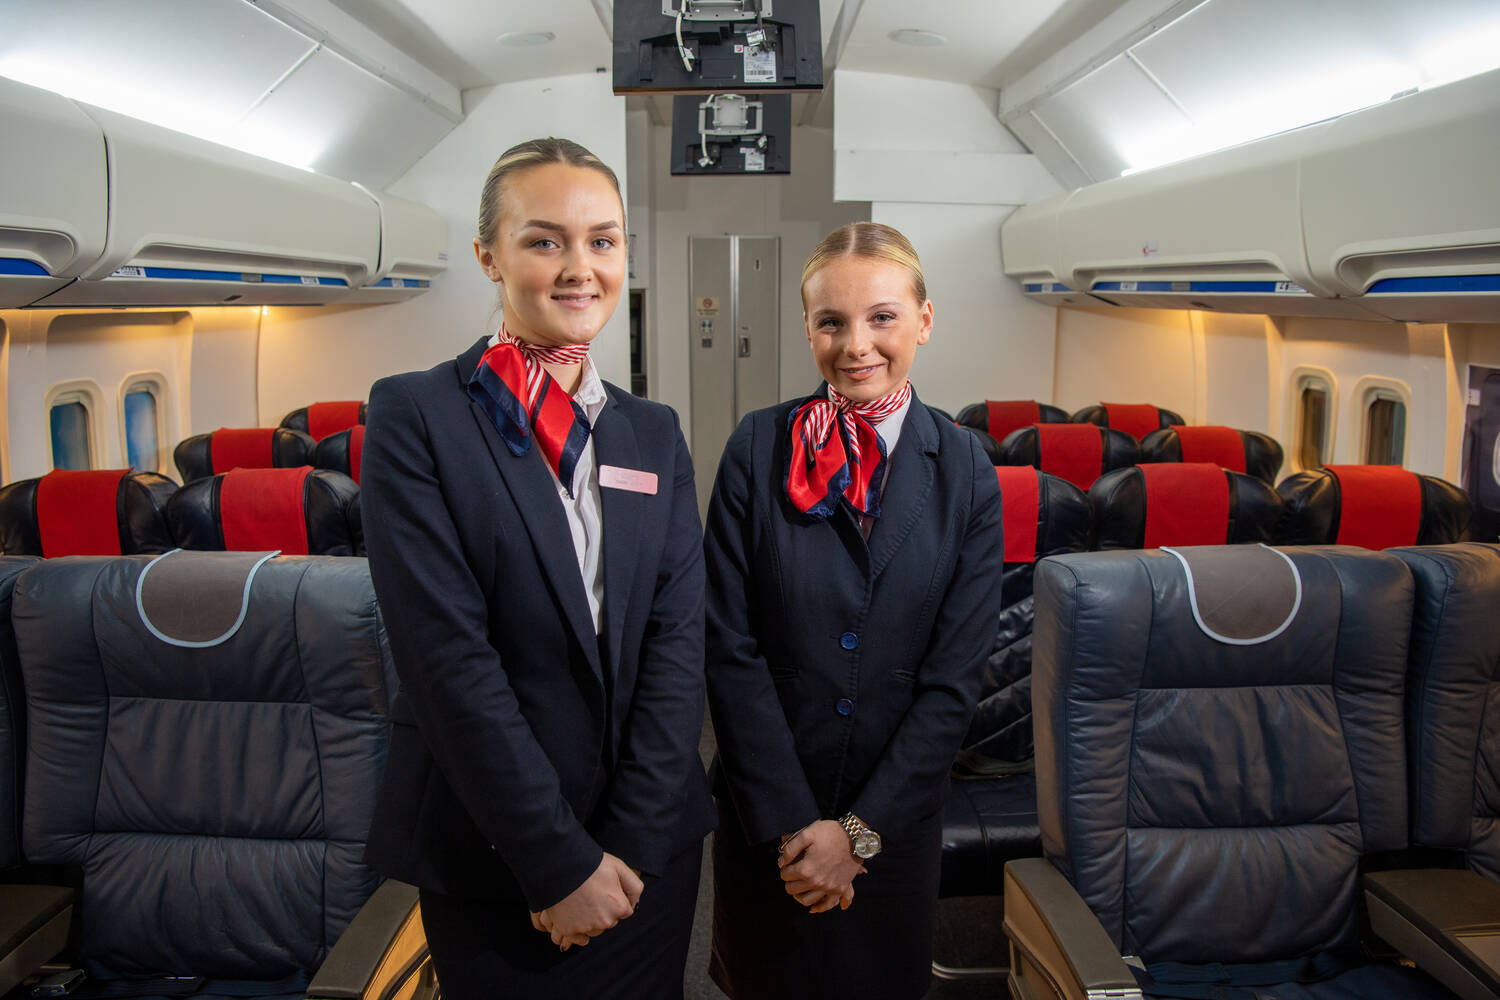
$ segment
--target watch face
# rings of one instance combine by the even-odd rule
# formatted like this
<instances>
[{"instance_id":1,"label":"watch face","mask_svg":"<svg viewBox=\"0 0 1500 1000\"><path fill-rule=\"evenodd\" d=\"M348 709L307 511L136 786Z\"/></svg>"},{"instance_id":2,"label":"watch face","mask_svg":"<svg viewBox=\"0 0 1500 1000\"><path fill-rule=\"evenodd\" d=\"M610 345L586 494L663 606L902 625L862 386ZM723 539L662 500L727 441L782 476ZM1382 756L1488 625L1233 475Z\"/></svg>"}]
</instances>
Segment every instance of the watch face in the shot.
<instances>
[{"instance_id":1,"label":"watch face","mask_svg":"<svg viewBox=\"0 0 1500 1000\"><path fill-rule=\"evenodd\" d=\"M881 845L879 836L872 831L865 830L859 833L856 837L854 843L854 854L861 859L868 859L873 857L880 851Z\"/></svg>"}]
</instances>

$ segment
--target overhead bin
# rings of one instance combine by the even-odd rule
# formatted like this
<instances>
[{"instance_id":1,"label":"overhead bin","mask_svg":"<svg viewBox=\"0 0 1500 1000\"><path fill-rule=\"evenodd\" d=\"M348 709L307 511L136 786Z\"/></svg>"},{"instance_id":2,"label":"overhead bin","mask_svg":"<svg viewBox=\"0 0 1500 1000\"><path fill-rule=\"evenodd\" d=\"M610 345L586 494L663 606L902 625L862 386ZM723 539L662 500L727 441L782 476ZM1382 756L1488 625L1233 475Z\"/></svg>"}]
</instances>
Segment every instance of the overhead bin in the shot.
<instances>
[{"instance_id":1,"label":"overhead bin","mask_svg":"<svg viewBox=\"0 0 1500 1000\"><path fill-rule=\"evenodd\" d=\"M1360 296L1367 308L1390 318L1407 321L1494 322L1500 310L1500 71L1491 71L1336 120L1328 126L1326 141L1303 160L1303 214L1308 257L1314 274L1341 295Z\"/></svg>"},{"instance_id":2,"label":"overhead bin","mask_svg":"<svg viewBox=\"0 0 1500 1000\"><path fill-rule=\"evenodd\" d=\"M410 298L427 290L435 276L446 270L448 263L448 228L444 218L426 206L382 192L361 188L378 205L381 231L379 261L376 269L352 296L352 301L363 303L392 302Z\"/></svg>"},{"instance_id":3,"label":"overhead bin","mask_svg":"<svg viewBox=\"0 0 1500 1000\"><path fill-rule=\"evenodd\" d=\"M54 93L0 78L0 135L4 135L5 159L0 169L0 307L24 306L66 285L98 260L105 246L107 218L106 142L99 126L72 102Z\"/></svg>"},{"instance_id":4,"label":"overhead bin","mask_svg":"<svg viewBox=\"0 0 1500 1000\"><path fill-rule=\"evenodd\" d=\"M353 184L283 165L91 106L79 105L103 129L108 145L108 234L103 254L74 281L35 305L60 306L320 304L346 298L375 271L380 245L379 207Z\"/></svg>"},{"instance_id":5,"label":"overhead bin","mask_svg":"<svg viewBox=\"0 0 1500 1000\"><path fill-rule=\"evenodd\" d=\"M1082 188L1020 209L1001 227L1005 272L1020 281L1029 298L1061 305L1057 284L1111 304L1291 315L1434 321L1492 320L1500 311L1500 185L1494 182L1494 165L1500 162L1500 70L1310 126L1168 166Z\"/></svg>"}]
</instances>

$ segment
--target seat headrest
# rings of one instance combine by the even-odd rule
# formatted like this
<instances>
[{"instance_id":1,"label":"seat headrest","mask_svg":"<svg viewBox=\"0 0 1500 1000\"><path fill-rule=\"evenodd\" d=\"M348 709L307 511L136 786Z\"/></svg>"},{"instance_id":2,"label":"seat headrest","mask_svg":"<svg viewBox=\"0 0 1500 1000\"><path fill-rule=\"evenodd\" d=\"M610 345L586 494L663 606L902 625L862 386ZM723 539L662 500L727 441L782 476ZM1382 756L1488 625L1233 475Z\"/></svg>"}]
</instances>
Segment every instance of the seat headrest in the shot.
<instances>
[{"instance_id":1,"label":"seat headrest","mask_svg":"<svg viewBox=\"0 0 1500 1000\"><path fill-rule=\"evenodd\" d=\"M1273 486L1283 460L1283 451L1279 443L1265 434L1219 426L1181 427L1173 426L1152 432L1141 442L1142 462L1210 462L1235 471L1247 473Z\"/></svg>"},{"instance_id":2,"label":"seat headrest","mask_svg":"<svg viewBox=\"0 0 1500 1000\"><path fill-rule=\"evenodd\" d=\"M1076 423L1089 423L1122 431L1139 442L1148 434L1160 428L1186 423L1176 412L1148 404L1100 403L1077 410L1070 419Z\"/></svg>"},{"instance_id":3,"label":"seat headrest","mask_svg":"<svg viewBox=\"0 0 1500 1000\"><path fill-rule=\"evenodd\" d=\"M365 428L362 424L351 428L333 433L318 442L313 455L313 465L318 468L335 470L350 476L357 485L360 481L360 471Z\"/></svg>"},{"instance_id":4,"label":"seat headrest","mask_svg":"<svg viewBox=\"0 0 1500 1000\"><path fill-rule=\"evenodd\" d=\"M960 411L956 420L958 424L984 431L999 442L1016 429L1036 423L1067 423L1068 415L1060 408L1030 400L989 400L982 403L971 404Z\"/></svg>"},{"instance_id":5,"label":"seat headrest","mask_svg":"<svg viewBox=\"0 0 1500 1000\"><path fill-rule=\"evenodd\" d=\"M996 466L1002 497L1005 545L1004 562L1008 564L1032 562L1050 555L1088 550L1093 517L1086 495L1074 485L1061 478L1027 466Z\"/></svg>"},{"instance_id":6,"label":"seat headrest","mask_svg":"<svg viewBox=\"0 0 1500 1000\"><path fill-rule=\"evenodd\" d=\"M42 477L19 481L0 488L0 551L12 555L56 556L79 555L111 555L165 552L174 545L165 517L165 506L177 486L160 474L122 470L56 470Z\"/></svg>"},{"instance_id":7,"label":"seat headrest","mask_svg":"<svg viewBox=\"0 0 1500 1000\"><path fill-rule=\"evenodd\" d=\"M306 466L294 469L242 469L190 483L177 492L168 507L168 521L181 548L214 551L280 551L286 554L355 556L358 547L351 521L351 507L358 502L358 488L348 476L331 470L316 470Z\"/></svg>"},{"instance_id":8,"label":"seat headrest","mask_svg":"<svg viewBox=\"0 0 1500 1000\"><path fill-rule=\"evenodd\" d=\"M1300 609L1303 592L1300 570L1287 555L1263 544L1239 550L1221 545L1162 547L1182 565L1188 590L1188 598L1195 623L1202 633L1217 642L1232 645L1257 645L1270 641L1286 630Z\"/></svg>"},{"instance_id":9,"label":"seat headrest","mask_svg":"<svg viewBox=\"0 0 1500 1000\"><path fill-rule=\"evenodd\" d=\"M1089 424L1041 424L1022 428L1007 436L1000 448L1001 465L1030 465L1062 478L1085 490L1104 472L1135 463L1139 456L1138 443L1122 432Z\"/></svg>"},{"instance_id":10,"label":"seat headrest","mask_svg":"<svg viewBox=\"0 0 1500 1000\"><path fill-rule=\"evenodd\" d=\"M1100 477L1090 489L1089 497L1094 509L1097 549L1154 548L1170 545L1212 545L1276 541L1283 514L1281 499L1268 485L1253 477L1225 469L1210 463L1151 463L1120 469Z\"/></svg>"},{"instance_id":11,"label":"seat headrest","mask_svg":"<svg viewBox=\"0 0 1500 1000\"><path fill-rule=\"evenodd\" d=\"M256 428L236 429L222 428L208 434L195 435L180 442L174 451L174 458L185 484L238 468L293 468L311 463L315 442L310 435L302 431L285 428Z\"/></svg>"},{"instance_id":12,"label":"seat headrest","mask_svg":"<svg viewBox=\"0 0 1500 1000\"><path fill-rule=\"evenodd\" d=\"M279 426L307 433L317 442L337 432L366 423L367 403L356 401L319 402L291 411L283 417Z\"/></svg>"},{"instance_id":13,"label":"seat headrest","mask_svg":"<svg viewBox=\"0 0 1500 1000\"><path fill-rule=\"evenodd\" d=\"M1463 490L1438 478L1413 473L1398 466L1329 466L1288 476L1277 488L1286 506L1286 530L1283 537L1287 544L1343 544L1378 549L1410 545L1444 544L1466 540L1472 513L1471 501Z\"/></svg>"}]
</instances>

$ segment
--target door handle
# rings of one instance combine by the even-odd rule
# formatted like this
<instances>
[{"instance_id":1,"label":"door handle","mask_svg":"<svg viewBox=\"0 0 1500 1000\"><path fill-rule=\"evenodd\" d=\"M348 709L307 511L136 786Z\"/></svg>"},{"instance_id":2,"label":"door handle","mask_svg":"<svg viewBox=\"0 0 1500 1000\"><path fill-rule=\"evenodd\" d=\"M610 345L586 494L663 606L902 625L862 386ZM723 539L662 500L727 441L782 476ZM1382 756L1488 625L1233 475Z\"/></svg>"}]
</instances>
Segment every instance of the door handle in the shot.
<instances>
[{"instance_id":1,"label":"door handle","mask_svg":"<svg viewBox=\"0 0 1500 1000\"><path fill-rule=\"evenodd\" d=\"M738 357L747 357L751 356L751 350L750 337L741 335L738 339Z\"/></svg>"}]
</instances>

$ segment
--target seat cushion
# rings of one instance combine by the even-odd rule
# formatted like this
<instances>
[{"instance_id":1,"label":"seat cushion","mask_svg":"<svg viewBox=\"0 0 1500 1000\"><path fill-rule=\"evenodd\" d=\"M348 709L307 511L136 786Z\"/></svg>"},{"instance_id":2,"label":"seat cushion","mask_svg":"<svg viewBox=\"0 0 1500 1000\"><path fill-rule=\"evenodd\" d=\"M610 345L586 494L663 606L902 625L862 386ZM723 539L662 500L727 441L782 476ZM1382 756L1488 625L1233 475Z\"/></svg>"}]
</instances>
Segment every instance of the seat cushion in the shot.
<instances>
[{"instance_id":1,"label":"seat cushion","mask_svg":"<svg viewBox=\"0 0 1500 1000\"><path fill-rule=\"evenodd\" d=\"M1003 891L1003 871L1006 861L1042 855L1042 848L1036 808L1036 779L1031 773L994 778L950 779L949 796L943 811L943 839L940 896L997 895Z\"/></svg>"}]
</instances>

